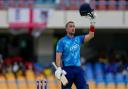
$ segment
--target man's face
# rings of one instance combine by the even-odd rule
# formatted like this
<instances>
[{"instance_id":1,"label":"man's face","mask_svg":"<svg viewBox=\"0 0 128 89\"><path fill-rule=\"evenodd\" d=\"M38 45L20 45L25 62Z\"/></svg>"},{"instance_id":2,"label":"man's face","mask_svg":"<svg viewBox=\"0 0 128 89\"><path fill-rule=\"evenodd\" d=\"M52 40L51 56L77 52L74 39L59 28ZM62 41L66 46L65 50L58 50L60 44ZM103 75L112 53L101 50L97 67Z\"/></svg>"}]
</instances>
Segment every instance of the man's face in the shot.
<instances>
[{"instance_id":1,"label":"man's face","mask_svg":"<svg viewBox=\"0 0 128 89\"><path fill-rule=\"evenodd\" d=\"M74 23L69 23L66 28L66 32L71 35L74 35L75 33L75 27Z\"/></svg>"}]
</instances>

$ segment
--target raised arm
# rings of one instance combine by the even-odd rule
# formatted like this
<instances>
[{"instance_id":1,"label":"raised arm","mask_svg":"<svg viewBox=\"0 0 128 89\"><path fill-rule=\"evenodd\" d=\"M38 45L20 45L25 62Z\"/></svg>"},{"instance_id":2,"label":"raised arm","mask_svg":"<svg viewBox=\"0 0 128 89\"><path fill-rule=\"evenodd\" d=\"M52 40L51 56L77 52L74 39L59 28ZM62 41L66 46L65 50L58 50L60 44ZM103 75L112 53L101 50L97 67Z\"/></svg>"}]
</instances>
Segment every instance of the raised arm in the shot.
<instances>
[{"instance_id":1,"label":"raised arm","mask_svg":"<svg viewBox=\"0 0 128 89\"><path fill-rule=\"evenodd\" d=\"M95 28L93 24L90 25L89 33L86 35L85 34L84 41L85 42L87 42L93 38L95 33Z\"/></svg>"}]
</instances>

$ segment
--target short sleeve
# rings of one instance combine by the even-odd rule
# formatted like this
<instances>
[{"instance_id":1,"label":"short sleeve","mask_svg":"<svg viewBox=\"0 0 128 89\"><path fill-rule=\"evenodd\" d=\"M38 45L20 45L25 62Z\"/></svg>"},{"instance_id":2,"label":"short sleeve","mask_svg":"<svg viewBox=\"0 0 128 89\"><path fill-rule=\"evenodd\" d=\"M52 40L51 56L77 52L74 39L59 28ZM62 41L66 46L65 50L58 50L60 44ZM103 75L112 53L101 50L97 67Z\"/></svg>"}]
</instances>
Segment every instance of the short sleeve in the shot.
<instances>
[{"instance_id":1,"label":"short sleeve","mask_svg":"<svg viewBox=\"0 0 128 89\"><path fill-rule=\"evenodd\" d=\"M56 50L56 52L63 52L63 43L60 39L57 43Z\"/></svg>"},{"instance_id":2,"label":"short sleeve","mask_svg":"<svg viewBox=\"0 0 128 89\"><path fill-rule=\"evenodd\" d=\"M84 42L84 35L80 35L82 36L78 36L80 43L81 44L85 43Z\"/></svg>"}]
</instances>

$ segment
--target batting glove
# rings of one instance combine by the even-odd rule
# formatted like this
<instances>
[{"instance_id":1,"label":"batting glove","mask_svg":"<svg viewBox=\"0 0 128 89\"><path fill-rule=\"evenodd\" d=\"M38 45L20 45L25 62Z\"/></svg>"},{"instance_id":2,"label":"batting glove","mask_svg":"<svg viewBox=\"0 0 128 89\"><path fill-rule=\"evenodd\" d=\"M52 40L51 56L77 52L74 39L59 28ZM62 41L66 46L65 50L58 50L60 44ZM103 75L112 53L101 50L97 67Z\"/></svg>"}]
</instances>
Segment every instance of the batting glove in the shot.
<instances>
[{"instance_id":1,"label":"batting glove","mask_svg":"<svg viewBox=\"0 0 128 89\"><path fill-rule=\"evenodd\" d=\"M58 67L56 71L55 72L55 77L58 79L60 79L62 74L66 75L67 74L66 71L62 70L61 67Z\"/></svg>"}]
</instances>

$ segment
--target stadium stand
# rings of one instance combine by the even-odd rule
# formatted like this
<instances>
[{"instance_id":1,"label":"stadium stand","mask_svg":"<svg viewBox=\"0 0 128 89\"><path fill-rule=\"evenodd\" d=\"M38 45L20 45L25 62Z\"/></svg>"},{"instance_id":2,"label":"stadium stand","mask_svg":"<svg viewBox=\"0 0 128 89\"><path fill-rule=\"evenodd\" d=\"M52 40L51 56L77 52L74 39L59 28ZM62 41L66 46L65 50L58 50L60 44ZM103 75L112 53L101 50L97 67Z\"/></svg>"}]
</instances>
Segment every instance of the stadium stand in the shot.
<instances>
[{"instance_id":1,"label":"stadium stand","mask_svg":"<svg viewBox=\"0 0 128 89\"><path fill-rule=\"evenodd\" d=\"M108 9L112 10L116 10L116 1L114 0L109 0L108 4L109 2Z\"/></svg>"},{"instance_id":2,"label":"stadium stand","mask_svg":"<svg viewBox=\"0 0 128 89\"><path fill-rule=\"evenodd\" d=\"M91 0L90 3L91 4L93 4L91 5L95 8L93 9L100 10L126 10L127 8L127 1L125 0ZM69 0L60 0L59 7L58 5L59 9L64 10L75 10L79 9L79 6L83 3L88 2L88 0L74 0L76 1L72 0L68 1Z\"/></svg>"},{"instance_id":3,"label":"stadium stand","mask_svg":"<svg viewBox=\"0 0 128 89\"><path fill-rule=\"evenodd\" d=\"M128 9L127 5L128 3L128 1L126 0L120 0L119 3L120 3L118 7L119 10L124 10Z\"/></svg>"},{"instance_id":4,"label":"stadium stand","mask_svg":"<svg viewBox=\"0 0 128 89\"><path fill-rule=\"evenodd\" d=\"M13 73L11 72L9 73L7 73L6 76L8 89L17 89L17 86L15 77Z\"/></svg>"},{"instance_id":5,"label":"stadium stand","mask_svg":"<svg viewBox=\"0 0 128 89\"><path fill-rule=\"evenodd\" d=\"M116 85L114 83L110 83L106 85L106 89L116 89Z\"/></svg>"},{"instance_id":6,"label":"stadium stand","mask_svg":"<svg viewBox=\"0 0 128 89\"><path fill-rule=\"evenodd\" d=\"M87 81L87 82L89 85L89 89L95 89L96 87L96 85L93 71L92 66L89 62L86 66L85 64L84 70L87 71L85 73L85 77Z\"/></svg>"},{"instance_id":7,"label":"stadium stand","mask_svg":"<svg viewBox=\"0 0 128 89\"><path fill-rule=\"evenodd\" d=\"M0 9L4 9L2 8L4 7L3 0L0 0Z\"/></svg>"},{"instance_id":8,"label":"stadium stand","mask_svg":"<svg viewBox=\"0 0 128 89\"><path fill-rule=\"evenodd\" d=\"M0 75L0 85L1 89L8 89L5 77L2 75Z\"/></svg>"},{"instance_id":9,"label":"stadium stand","mask_svg":"<svg viewBox=\"0 0 128 89\"><path fill-rule=\"evenodd\" d=\"M105 80L106 84L110 85L108 84L112 84L115 83L114 78L114 77L113 73L107 73L105 74L105 78L106 82Z\"/></svg>"},{"instance_id":10,"label":"stadium stand","mask_svg":"<svg viewBox=\"0 0 128 89\"><path fill-rule=\"evenodd\" d=\"M27 0L29 1L23 0L16 1L14 0L0 0L0 9L7 9L9 7L21 7L19 8L26 7L34 7L38 6L37 7L39 6L47 8L52 6L51 5L56 9L61 10L78 10L80 5L83 3L87 2L91 2L90 3L93 7L94 9L99 10L127 10L128 8L128 1L126 0Z\"/></svg>"},{"instance_id":11,"label":"stadium stand","mask_svg":"<svg viewBox=\"0 0 128 89\"><path fill-rule=\"evenodd\" d=\"M117 89L126 89L125 86L124 77L121 73L117 73L115 76L116 83L117 85Z\"/></svg>"},{"instance_id":12,"label":"stadium stand","mask_svg":"<svg viewBox=\"0 0 128 89\"><path fill-rule=\"evenodd\" d=\"M30 69L26 71L26 76L28 87L28 89L35 89L36 88L35 77L35 76L32 70L30 70Z\"/></svg>"},{"instance_id":13,"label":"stadium stand","mask_svg":"<svg viewBox=\"0 0 128 89\"><path fill-rule=\"evenodd\" d=\"M89 83L89 88L92 89L127 89L128 83L128 73L124 74L121 72L116 71L114 72L108 72L106 71L108 70L103 68L103 64L102 64L99 62L93 63L89 62L83 67L86 72L85 73L85 77L87 80L88 85ZM48 74L46 77L43 73L39 75L37 75L33 72L35 71L28 69L30 70L26 70L26 74L25 76L21 74L18 74L16 78L15 77L13 73L14 72L10 72L5 75L7 76L2 76L1 74L0 79L0 86L4 88L1 89L11 89L13 86L13 89L34 89L36 88L36 84L35 81L38 80L46 80L44 79L48 80L48 85L49 89L60 89L60 82L57 80L56 79L53 74ZM75 86L75 85L71 86L75 88L72 89L76 89ZM110 66L113 67L115 66Z\"/></svg>"},{"instance_id":14,"label":"stadium stand","mask_svg":"<svg viewBox=\"0 0 128 89\"><path fill-rule=\"evenodd\" d=\"M18 89L28 89L26 80L24 76L19 76L18 75L17 80Z\"/></svg>"},{"instance_id":15,"label":"stadium stand","mask_svg":"<svg viewBox=\"0 0 128 89\"><path fill-rule=\"evenodd\" d=\"M58 82L54 81L55 79L56 78L52 75L51 75L46 79L50 82L52 83L48 83L48 87L49 89L53 88L51 89L56 89L57 88L57 84L56 83Z\"/></svg>"},{"instance_id":16,"label":"stadium stand","mask_svg":"<svg viewBox=\"0 0 128 89\"><path fill-rule=\"evenodd\" d=\"M107 9L106 5L107 1L105 0L100 0L96 2L96 6L95 9L98 10L106 10Z\"/></svg>"}]
</instances>

